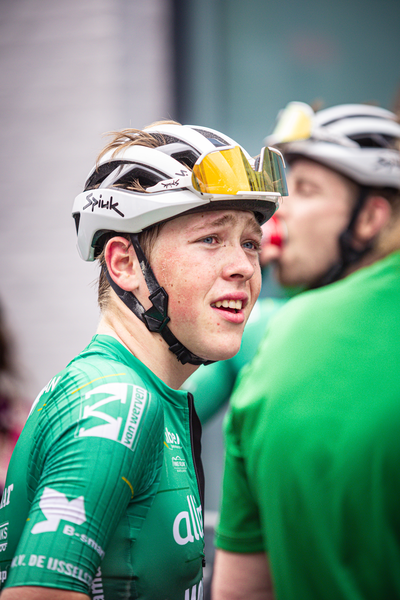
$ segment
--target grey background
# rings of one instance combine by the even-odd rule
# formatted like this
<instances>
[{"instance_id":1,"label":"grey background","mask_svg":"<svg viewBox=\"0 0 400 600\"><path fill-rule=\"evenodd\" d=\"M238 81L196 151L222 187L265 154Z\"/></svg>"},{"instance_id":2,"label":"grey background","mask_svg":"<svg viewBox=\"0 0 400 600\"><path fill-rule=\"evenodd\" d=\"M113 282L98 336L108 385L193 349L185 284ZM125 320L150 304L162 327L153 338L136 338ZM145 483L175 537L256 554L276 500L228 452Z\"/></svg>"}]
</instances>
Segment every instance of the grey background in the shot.
<instances>
[{"instance_id":1,"label":"grey background","mask_svg":"<svg viewBox=\"0 0 400 600\"><path fill-rule=\"evenodd\" d=\"M4 304L9 323L16 337L27 399L30 403L47 381L87 344L95 330L99 316L96 299L97 266L82 261L78 256L71 210L73 199L80 192L97 153L105 143L104 132L128 126L140 128L158 119L170 117L172 102L172 49L170 7L168 0L124 1L100 0L1 0L0 5L0 207L0 299Z\"/></svg>"}]
</instances>

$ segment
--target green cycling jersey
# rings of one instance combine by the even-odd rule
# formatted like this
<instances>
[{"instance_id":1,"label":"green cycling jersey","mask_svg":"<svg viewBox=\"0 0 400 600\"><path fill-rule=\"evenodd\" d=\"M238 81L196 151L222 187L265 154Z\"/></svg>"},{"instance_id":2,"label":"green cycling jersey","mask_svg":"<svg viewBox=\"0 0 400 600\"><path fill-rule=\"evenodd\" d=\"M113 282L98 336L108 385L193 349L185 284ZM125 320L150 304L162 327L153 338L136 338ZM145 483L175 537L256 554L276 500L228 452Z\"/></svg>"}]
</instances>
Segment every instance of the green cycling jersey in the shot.
<instances>
[{"instance_id":1,"label":"green cycling jersey","mask_svg":"<svg viewBox=\"0 0 400 600\"><path fill-rule=\"evenodd\" d=\"M247 553L267 552L274 585L274 597L284 600L368 600L400 598L400 525L398 503L400 488L399 464L400 394L400 251L323 288L302 294L288 303L274 318L251 366L243 372L233 395L225 422L226 455L220 521L217 529L216 546L228 552Z\"/></svg>"},{"instance_id":2,"label":"green cycling jersey","mask_svg":"<svg viewBox=\"0 0 400 600\"><path fill-rule=\"evenodd\" d=\"M94 600L140 599L147 600L198 600L202 599L203 533L202 502L199 424L190 394L169 388L116 340L108 336L95 336L90 345L45 387L35 401L10 463L4 492L0 507L0 552L1 588L12 586L39 586L64 589L85 593Z\"/></svg>"}]
</instances>

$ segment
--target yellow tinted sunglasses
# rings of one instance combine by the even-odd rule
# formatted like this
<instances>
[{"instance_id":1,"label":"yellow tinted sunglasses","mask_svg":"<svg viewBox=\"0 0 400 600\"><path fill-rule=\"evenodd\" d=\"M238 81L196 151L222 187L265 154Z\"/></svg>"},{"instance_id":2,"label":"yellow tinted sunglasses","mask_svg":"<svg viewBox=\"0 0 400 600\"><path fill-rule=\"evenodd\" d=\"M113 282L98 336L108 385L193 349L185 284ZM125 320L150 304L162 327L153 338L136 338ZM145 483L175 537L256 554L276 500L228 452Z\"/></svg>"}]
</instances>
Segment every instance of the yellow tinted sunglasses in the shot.
<instances>
[{"instance_id":1,"label":"yellow tinted sunglasses","mask_svg":"<svg viewBox=\"0 0 400 600\"><path fill-rule=\"evenodd\" d=\"M310 106L302 102L290 102L281 112L273 132L270 137L273 143L284 143L307 139L311 137L313 122L314 112Z\"/></svg>"},{"instance_id":2,"label":"yellow tinted sunglasses","mask_svg":"<svg viewBox=\"0 0 400 600\"><path fill-rule=\"evenodd\" d=\"M187 172L184 176L161 182L147 189L148 192L154 192L189 187L203 195L260 197L260 199L264 198L288 195L285 174L285 166L282 154L277 150L268 147L264 147L255 162L255 169L250 163L240 146L230 146L217 150L213 150L200 156L196 162L191 173Z\"/></svg>"}]
</instances>

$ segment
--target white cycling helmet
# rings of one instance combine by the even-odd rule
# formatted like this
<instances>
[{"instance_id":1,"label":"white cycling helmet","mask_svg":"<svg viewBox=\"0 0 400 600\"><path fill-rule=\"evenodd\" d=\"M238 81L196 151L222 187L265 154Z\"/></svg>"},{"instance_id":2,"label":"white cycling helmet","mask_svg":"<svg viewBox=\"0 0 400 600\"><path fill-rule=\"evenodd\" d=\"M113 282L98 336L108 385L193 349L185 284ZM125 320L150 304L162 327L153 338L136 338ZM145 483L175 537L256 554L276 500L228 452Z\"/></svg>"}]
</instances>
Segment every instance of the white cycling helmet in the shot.
<instances>
[{"instance_id":1,"label":"white cycling helmet","mask_svg":"<svg viewBox=\"0 0 400 600\"><path fill-rule=\"evenodd\" d=\"M370 105L356 104L346 104L324 109L315 113L310 106L301 102L291 102L278 116L277 124L272 134L266 138L267 143L278 145L288 162L300 156L312 159L344 175L362 186L400 189L400 127L395 114L385 109Z\"/></svg>"},{"instance_id":2,"label":"white cycling helmet","mask_svg":"<svg viewBox=\"0 0 400 600\"><path fill-rule=\"evenodd\" d=\"M83 192L74 199L73 214L76 224L79 252L84 260L93 260L98 252L100 237L107 231L137 233L151 226L189 211L231 208L253 211L261 224L271 217L278 207L280 197L287 194L283 159L280 152L271 148L263 148L257 163L232 139L212 129L165 123L146 128L144 132L152 137L157 146L149 147L137 144L113 149L102 156L89 175ZM133 179L141 185L141 189L132 189Z\"/></svg>"},{"instance_id":3,"label":"white cycling helmet","mask_svg":"<svg viewBox=\"0 0 400 600\"><path fill-rule=\"evenodd\" d=\"M194 354L175 337L168 325L168 295L158 282L140 245L138 234L145 229L183 214L208 210L232 209L253 211L260 225L271 217L278 207L280 197L287 194L283 157L280 152L272 148L263 148L255 161L232 139L212 129L168 123L159 123L140 132L135 130L124 130L108 151L102 155L88 177L84 191L75 198L73 213L77 231L79 252L84 260L91 261L101 252L107 234L128 233L150 292L151 309L146 310L134 295L121 289L111 278L106 267L103 267L110 285L118 296L138 318L142 320L150 331L160 334L181 363L208 364L208 360Z\"/></svg>"},{"instance_id":4,"label":"white cycling helmet","mask_svg":"<svg viewBox=\"0 0 400 600\"><path fill-rule=\"evenodd\" d=\"M307 158L323 165L347 177L357 184L359 188L358 196L347 226L339 237L340 260L329 269L312 287L319 287L335 281L343 276L350 265L357 262L373 248L373 239L359 250L353 243L353 228L368 196L376 190L381 190L381 193L400 190L400 125L396 120L396 115L389 111L375 106L359 104L345 104L314 112L310 106L301 102L291 102L280 113L273 133L266 138L266 143L276 144L289 164L299 158Z\"/></svg>"}]
</instances>

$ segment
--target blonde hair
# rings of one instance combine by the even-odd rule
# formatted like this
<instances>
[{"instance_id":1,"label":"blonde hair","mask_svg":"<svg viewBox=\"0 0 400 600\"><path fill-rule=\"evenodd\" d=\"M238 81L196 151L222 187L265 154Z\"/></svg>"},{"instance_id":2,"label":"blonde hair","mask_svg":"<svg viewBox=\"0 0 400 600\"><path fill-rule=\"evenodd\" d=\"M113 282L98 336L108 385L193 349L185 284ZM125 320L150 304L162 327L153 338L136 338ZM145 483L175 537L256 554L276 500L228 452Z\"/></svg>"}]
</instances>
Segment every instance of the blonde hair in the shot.
<instances>
[{"instance_id":1,"label":"blonde hair","mask_svg":"<svg viewBox=\"0 0 400 600\"><path fill-rule=\"evenodd\" d=\"M139 145L151 148L156 148L165 144L165 138L162 134L145 131L150 127L160 125L171 124L180 126L180 123L170 120L158 121L153 123L142 130L129 128L111 132L105 135L113 136L111 140L103 149L99 154L96 161L97 169L100 162L104 155L111 151L111 158L115 159L121 151L135 145ZM110 285L106 275L105 248L109 240L117 236L125 237L131 245L129 234L114 232L110 232L104 235L103 249L98 257L100 272L98 283L98 304L102 312L109 306L110 296ZM139 234L139 242L147 259L150 261L151 253L156 237L158 236L163 224L156 224ZM137 179L133 179L129 183L121 184L116 184L127 189L145 192L145 188L141 185Z\"/></svg>"},{"instance_id":2,"label":"blonde hair","mask_svg":"<svg viewBox=\"0 0 400 600\"><path fill-rule=\"evenodd\" d=\"M148 129L155 126L168 124L181 126L181 124L172 120L166 120L162 121L157 121L153 123L141 130L132 128L128 128L117 131L111 131L104 135L109 136L114 136L111 140L103 149L99 154L96 161L97 166L104 155L113 150L110 158L115 158L120 152L134 145L139 145L151 148L156 148L165 144L165 139L163 135L159 133L155 133L146 131Z\"/></svg>"}]
</instances>

